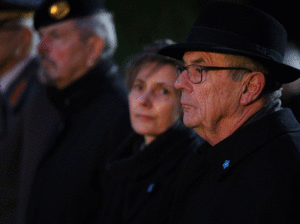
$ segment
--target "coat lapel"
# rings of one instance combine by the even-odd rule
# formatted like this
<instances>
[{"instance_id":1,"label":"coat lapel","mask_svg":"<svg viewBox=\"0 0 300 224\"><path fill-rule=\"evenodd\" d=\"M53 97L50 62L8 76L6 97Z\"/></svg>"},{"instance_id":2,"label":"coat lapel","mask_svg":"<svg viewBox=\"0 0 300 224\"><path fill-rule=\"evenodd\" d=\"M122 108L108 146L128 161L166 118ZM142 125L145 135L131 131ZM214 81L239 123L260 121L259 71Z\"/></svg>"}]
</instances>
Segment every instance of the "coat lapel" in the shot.
<instances>
[{"instance_id":1,"label":"coat lapel","mask_svg":"<svg viewBox=\"0 0 300 224\"><path fill-rule=\"evenodd\" d=\"M263 145L269 142L273 139L285 133L300 130L299 125L292 113L289 109L284 109L267 116L259 120L259 127L255 121L239 130L231 136L226 139L218 144L214 148L214 156L210 157L211 165L215 173L216 180L220 180L237 164L243 159L255 151L260 149Z\"/></svg>"},{"instance_id":2,"label":"coat lapel","mask_svg":"<svg viewBox=\"0 0 300 224\"><path fill-rule=\"evenodd\" d=\"M36 75L39 67L38 58L33 58L21 73L19 76L8 89L6 95L6 100L7 98L10 113L15 113L15 111L19 108L23 101L27 99L28 94L33 81L37 79Z\"/></svg>"},{"instance_id":3,"label":"coat lapel","mask_svg":"<svg viewBox=\"0 0 300 224\"><path fill-rule=\"evenodd\" d=\"M182 210L181 206L184 200L196 181L198 180L204 175L208 168L208 164L206 160L205 162L207 152L211 147L208 142L204 142L197 150L197 152L193 152L188 156L186 160L183 168L179 174L177 179L174 185L176 189L174 190L175 194L174 195L174 199L172 203L171 211L169 221L168 223L176 223L176 218L177 212Z\"/></svg>"}]
</instances>

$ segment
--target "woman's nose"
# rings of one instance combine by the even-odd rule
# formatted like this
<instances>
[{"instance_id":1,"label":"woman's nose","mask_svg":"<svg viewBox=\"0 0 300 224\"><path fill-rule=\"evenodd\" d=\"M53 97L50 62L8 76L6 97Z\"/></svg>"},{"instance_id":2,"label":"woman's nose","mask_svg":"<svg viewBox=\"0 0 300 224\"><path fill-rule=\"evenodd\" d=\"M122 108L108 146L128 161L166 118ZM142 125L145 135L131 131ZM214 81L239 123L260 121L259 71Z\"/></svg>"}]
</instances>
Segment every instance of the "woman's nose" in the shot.
<instances>
[{"instance_id":1,"label":"woman's nose","mask_svg":"<svg viewBox=\"0 0 300 224\"><path fill-rule=\"evenodd\" d=\"M151 96L150 97L151 93L147 91L146 91L139 97L139 101L142 105L146 106L151 105L151 98L150 100Z\"/></svg>"}]
</instances>

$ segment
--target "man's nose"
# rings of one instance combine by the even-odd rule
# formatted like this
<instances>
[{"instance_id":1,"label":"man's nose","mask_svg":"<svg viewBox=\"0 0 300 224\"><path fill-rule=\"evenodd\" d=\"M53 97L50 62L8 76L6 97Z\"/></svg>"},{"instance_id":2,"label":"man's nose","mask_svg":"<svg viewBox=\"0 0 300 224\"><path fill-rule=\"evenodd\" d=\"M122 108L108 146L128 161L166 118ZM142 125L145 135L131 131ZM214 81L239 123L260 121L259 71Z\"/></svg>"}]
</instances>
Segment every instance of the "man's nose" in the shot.
<instances>
[{"instance_id":1,"label":"man's nose","mask_svg":"<svg viewBox=\"0 0 300 224\"><path fill-rule=\"evenodd\" d=\"M39 53L43 55L47 54L48 52L49 54L51 41L50 39L46 37L46 38L41 39L41 40L37 47Z\"/></svg>"},{"instance_id":2,"label":"man's nose","mask_svg":"<svg viewBox=\"0 0 300 224\"><path fill-rule=\"evenodd\" d=\"M174 84L174 87L179 90L183 91L184 90L192 90L192 86L189 80L188 75L186 70L184 70L178 77Z\"/></svg>"}]
</instances>

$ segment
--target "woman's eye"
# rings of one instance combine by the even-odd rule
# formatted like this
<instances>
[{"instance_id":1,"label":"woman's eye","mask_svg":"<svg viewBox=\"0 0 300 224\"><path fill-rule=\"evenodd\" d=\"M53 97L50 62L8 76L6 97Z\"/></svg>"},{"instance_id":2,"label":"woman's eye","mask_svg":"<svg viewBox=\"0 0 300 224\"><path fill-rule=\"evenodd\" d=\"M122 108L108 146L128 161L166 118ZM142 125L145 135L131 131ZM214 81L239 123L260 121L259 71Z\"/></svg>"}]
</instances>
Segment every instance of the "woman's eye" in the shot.
<instances>
[{"instance_id":1,"label":"woman's eye","mask_svg":"<svg viewBox=\"0 0 300 224\"><path fill-rule=\"evenodd\" d=\"M168 89L164 88L159 88L155 91L157 95L168 95L170 92Z\"/></svg>"},{"instance_id":2,"label":"woman's eye","mask_svg":"<svg viewBox=\"0 0 300 224\"><path fill-rule=\"evenodd\" d=\"M133 89L138 90L142 90L143 88L144 87L140 84L134 84L132 88Z\"/></svg>"},{"instance_id":3,"label":"woman's eye","mask_svg":"<svg viewBox=\"0 0 300 224\"><path fill-rule=\"evenodd\" d=\"M171 92L167 89L162 89L161 92L162 90L162 94L166 95L170 93Z\"/></svg>"}]
</instances>

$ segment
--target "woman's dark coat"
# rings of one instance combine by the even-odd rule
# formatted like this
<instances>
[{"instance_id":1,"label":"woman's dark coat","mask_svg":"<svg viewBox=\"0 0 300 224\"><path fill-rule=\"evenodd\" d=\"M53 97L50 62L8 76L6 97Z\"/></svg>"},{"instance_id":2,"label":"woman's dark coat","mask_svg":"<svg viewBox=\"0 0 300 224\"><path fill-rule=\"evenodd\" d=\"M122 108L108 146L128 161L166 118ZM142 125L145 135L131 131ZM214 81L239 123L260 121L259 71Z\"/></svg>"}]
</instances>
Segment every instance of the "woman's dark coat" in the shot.
<instances>
[{"instance_id":1,"label":"woman's dark coat","mask_svg":"<svg viewBox=\"0 0 300 224\"><path fill-rule=\"evenodd\" d=\"M202 140L193 130L187 128L182 124L176 124L140 151L140 147L143 143L143 137L136 134L131 135L124 144L107 164L107 173L113 180L109 188L106 192L106 198L104 208L99 216L98 223L112 224L121 223L139 224L141 223L145 224L149 223L153 224L166 223L169 213L170 206L173 198L173 185L186 155L193 149L198 147Z\"/></svg>"},{"instance_id":2,"label":"woman's dark coat","mask_svg":"<svg viewBox=\"0 0 300 224\"><path fill-rule=\"evenodd\" d=\"M300 197L300 126L289 109L284 109L266 116L243 127L227 138L213 147L206 142L201 145L195 154L189 157L183 170L180 175L178 183L172 211L169 223L174 224L222 224L232 224L249 223L253 224L282 223L286 224L295 223L300 223L299 209Z\"/></svg>"},{"instance_id":3,"label":"woman's dark coat","mask_svg":"<svg viewBox=\"0 0 300 224\"><path fill-rule=\"evenodd\" d=\"M131 130L130 126L127 101L127 94L120 79L117 75L116 66L111 60L103 60L92 70L63 90L48 87L46 92L42 88L31 107L31 112L26 120L25 129L23 139L22 158L20 182L20 200L17 223L36 224L68 224L91 223L95 218L101 204L102 190L102 172L106 155L115 150Z\"/></svg>"}]
</instances>

